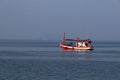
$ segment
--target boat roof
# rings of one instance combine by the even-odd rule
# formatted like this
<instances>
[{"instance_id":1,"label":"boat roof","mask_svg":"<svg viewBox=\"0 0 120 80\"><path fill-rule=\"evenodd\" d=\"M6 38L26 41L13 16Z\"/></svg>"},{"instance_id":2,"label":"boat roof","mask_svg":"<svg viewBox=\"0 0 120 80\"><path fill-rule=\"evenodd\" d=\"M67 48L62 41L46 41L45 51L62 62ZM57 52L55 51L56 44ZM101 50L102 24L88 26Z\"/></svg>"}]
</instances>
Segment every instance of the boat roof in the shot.
<instances>
[{"instance_id":1,"label":"boat roof","mask_svg":"<svg viewBox=\"0 0 120 80\"><path fill-rule=\"evenodd\" d=\"M89 39L83 40L81 40L77 39L79 40L71 39L64 39L67 41L72 41L81 42L85 42Z\"/></svg>"}]
</instances>

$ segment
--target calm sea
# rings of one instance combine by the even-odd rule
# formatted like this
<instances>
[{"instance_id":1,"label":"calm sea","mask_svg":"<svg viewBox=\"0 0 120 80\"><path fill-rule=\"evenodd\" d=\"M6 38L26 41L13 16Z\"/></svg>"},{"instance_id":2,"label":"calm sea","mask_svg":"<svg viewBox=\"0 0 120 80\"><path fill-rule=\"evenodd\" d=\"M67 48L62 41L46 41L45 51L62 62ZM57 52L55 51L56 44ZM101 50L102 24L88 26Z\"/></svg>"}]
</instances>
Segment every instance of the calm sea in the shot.
<instances>
[{"instance_id":1,"label":"calm sea","mask_svg":"<svg viewBox=\"0 0 120 80\"><path fill-rule=\"evenodd\" d=\"M61 48L59 46L59 42L55 41L17 41L13 40L9 41L0 41L0 80L120 80L120 42L93 42L94 48L94 50L90 51L67 51L61 50Z\"/></svg>"}]
</instances>

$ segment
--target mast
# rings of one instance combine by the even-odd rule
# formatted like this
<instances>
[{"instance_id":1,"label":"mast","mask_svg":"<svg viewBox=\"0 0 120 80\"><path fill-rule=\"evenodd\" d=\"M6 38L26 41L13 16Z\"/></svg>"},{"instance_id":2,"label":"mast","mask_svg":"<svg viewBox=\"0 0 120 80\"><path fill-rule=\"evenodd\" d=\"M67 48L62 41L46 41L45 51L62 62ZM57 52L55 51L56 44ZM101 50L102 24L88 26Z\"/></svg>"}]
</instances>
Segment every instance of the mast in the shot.
<instances>
[{"instance_id":1,"label":"mast","mask_svg":"<svg viewBox=\"0 0 120 80\"><path fill-rule=\"evenodd\" d=\"M64 43L66 39L65 33L64 32L63 41Z\"/></svg>"}]
</instances>

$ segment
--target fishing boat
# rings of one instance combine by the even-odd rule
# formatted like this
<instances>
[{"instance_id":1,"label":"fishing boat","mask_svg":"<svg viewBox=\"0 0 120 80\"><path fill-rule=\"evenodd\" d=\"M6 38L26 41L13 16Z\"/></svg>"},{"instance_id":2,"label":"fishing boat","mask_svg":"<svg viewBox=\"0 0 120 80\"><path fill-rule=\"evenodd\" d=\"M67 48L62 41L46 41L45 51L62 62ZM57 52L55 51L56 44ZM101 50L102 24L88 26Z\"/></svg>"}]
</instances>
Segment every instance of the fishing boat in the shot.
<instances>
[{"instance_id":1,"label":"fishing boat","mask_svg":"<svg viewBox=\"0 0 120 80\"><path fill-rule=\"evenodd\" d=\"M93 50L93 45L92 47L91 40L90 39L80 40L79 38L77 39L70 39L66 38L65 33L64 34L63 39L60 43L60 47L65 50Z\"/></svg>"}]
</instances>

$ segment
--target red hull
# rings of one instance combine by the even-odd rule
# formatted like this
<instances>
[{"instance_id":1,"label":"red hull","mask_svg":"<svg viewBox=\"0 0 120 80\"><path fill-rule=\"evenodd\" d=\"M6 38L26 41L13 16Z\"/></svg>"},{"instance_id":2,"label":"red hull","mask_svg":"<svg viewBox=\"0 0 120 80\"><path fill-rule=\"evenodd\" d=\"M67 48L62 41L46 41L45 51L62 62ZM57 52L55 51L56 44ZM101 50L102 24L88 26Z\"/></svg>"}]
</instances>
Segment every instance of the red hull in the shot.
<instances>
[{"instance_id":1,"label":"red hull","mask_svg":"<svg viewBox=\"0 0 120 80\"><path fill-rule=\"evenodd\" d=\"M72 46L68 46L61 43L60 44L61 48L68 50L92 50L94 48L91 46L82 47Z\"/></svg>"}]
</instances>

